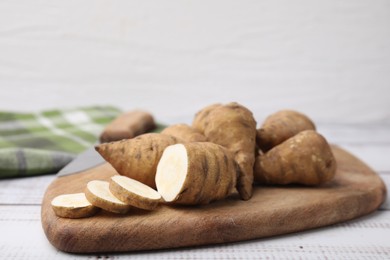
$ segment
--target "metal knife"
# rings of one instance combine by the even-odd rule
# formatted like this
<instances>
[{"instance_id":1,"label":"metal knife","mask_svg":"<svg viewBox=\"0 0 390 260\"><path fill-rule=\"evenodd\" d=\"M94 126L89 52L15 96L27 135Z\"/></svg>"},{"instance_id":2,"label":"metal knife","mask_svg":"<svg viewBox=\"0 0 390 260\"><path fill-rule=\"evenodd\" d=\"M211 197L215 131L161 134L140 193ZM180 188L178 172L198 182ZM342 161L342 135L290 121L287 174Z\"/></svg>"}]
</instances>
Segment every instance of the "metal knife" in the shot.
<instances>
[{"instance_id":1,"label":"metal knife","mask_svg":"<svg viewBox=\"0 0 390 260\"><path fill-rule=\"evenodd\" d=\"M91 147L87 149L83 152L81 153L72 161L59 171L57 174L58 177L74 174L79 173L84 171L102 164L106 162L100 155L97 151L96 153L94 146L91 146Z\"/></svg>"},{"instance_id":2,"label":"metal knife","mask_svg":"<svg viewBox=\"0 0 390 260\"><path fill-rule=\"evenodd\" d=\"M99 153L95 151L95 147L91 145L91 147L87 149L83 152L78 155L75 159L68 164L57 173L57 176L62 177L60 176L65 176L82 172L102 164L106 162L100 155ZM134 121L128 120L129 116L131 116L134 111L130 111L121 115L112 122L107 127L111 126L110 130L113 135L119 136L123 136L123 129L112 127L119 124L120 125L130 127L129 124L136 123L138 122ZM160 123L156 123L154 129L148 129L147 133L148 132L153 132L158 133L162 131L166 126L166 125ZM135 113L140 113L140 111L135 111ZM140 120L145 120L141 118Z\"/></svg>"}]
</instances>

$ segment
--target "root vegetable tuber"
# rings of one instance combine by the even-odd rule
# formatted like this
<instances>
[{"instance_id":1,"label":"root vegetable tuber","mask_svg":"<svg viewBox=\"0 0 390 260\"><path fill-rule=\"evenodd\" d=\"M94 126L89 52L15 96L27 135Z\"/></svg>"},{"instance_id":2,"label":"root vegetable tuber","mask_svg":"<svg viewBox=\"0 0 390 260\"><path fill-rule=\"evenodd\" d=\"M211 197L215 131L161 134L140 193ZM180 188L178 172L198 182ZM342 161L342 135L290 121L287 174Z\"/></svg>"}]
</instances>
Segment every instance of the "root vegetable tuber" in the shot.
<instances>
[{"instance_id":1,"label":"root vegetable tuber","mask_svg":"<svg viewBox=\"0 0 390 260\"><path fill-rule=\"evenodd\" d=\"M124 139L129 139L139 135L143 134L152 130L156 128L156 125L154 121L153 117L150 113L143 111L139 110L135 110L122 114L109 124L106 127L103 132L100 136L100 142L102 143L116 141Z\"/></svg>"},{"instance_id":2,"label":"root vegetable tuber","mask_svg":"<svg viewBox=\"0 0 390 260\"><path fill-rule=\"evenodd\" d=\"M109 182L97 180L92 181L88 182L85 192L86 197L91 204L95 206L103 209L110 212L116 213L120 213L122 214L127 213L131 206L123 202L113 195L109 188Z\"/></svg>"},{"instance_id":3,"label":"root vegetable tuber","mask_svg":"<svg viewBox=\"0 0 390 260\"><path fill-rule=\"evenodd\" d=\"M262 126L257 132L256 141L261 150L265 152L269 150L273 147L279 144L302 131L307 130L315 130L315 126L313 122L305 115L296 111L290 110L281 110L267 117Z\"/></svg>"},{"instance_id":4,"label":"root vegetable tuber","mask_svg":"<svg viewBox=\"0 0 390 260\"><path fill-rule=\"evenodd\" d=\"M239 166L239 174L237 186L240 196L243 200L248 200L252 195L253 173L253 168L255 160L256 132L256 122L250 110L235 102L224 105L216 104L209 106L198 112L195 116L193 123L193 127L203 133L206 137L208 141L224 146L234 154L234 158Z\"/></svg>"},{"instance_id":5,"label":"root vegetable tuber","mask_svg":"<svg viewBox=\"0 0 390 260\"><path fill-rule=\"evenodd\" d=\"M180 139L186 142L206 142L207 140L205 136L195 129L188 125L184 124L178 124L167 127L160 133L170 135Z\"/></svg>"},{"instance_id":6,"label":"root vegetable tuber","mask_svg":"<svg viewBox=\"0 0 390 260\"><path fill-rule=\"evenodd\" d=\"M237 178L237 166L231 153L225 148L217 144L206 142L197 142L193 143L177 144L166 148L157 167L156 179L157 189L165 201L180 204L192 205L197 204L206 204L212 201L222 199L234 192Z\"/></svg>"},{"instance_id":7,"label":"root vegetable tuber","mask_svg":"<svg viewBox=\"0 0 390 260\"><path fill-rule=\"evenodd\" d=\"M120 175L126 176L141 182L155 189L155 177L158 161L159 161L164 150L168 146L180 142L177 138L168 135L153 133L148 134L144 134L135 138L118 141L109 143L101 144L95 147L101 156L113 166Z\"/></svg>"},{"instance_id":8,"label":"root vegetable tuber","mask_svg":"<svg viewBox=\"0 0 390 260\"><path fill-rule=\"evenodd\" d=\"M60 217L67 218L80 218L89 217L95 214L98 210L98 208L92 205L87 199L84 193L75 193L73 194L68 194L60 195L54 198L51 202L52 207L56 215Z\"/></svg>"},{"instance_id":9,"label":"root vegetable tuber","mask_svg":"<svg viewBox=\"0 0 390 260\"><path fill-rule=\"evenodd\" d=\"M325 138L316 132L314 123L306 116L298 112L290 110L282 110L267 117L260 129L256 131L256 122L251 111L236 102L225 104L215 104L204 108L195 115L192 125L180 124L169 126L160 134L155 133L141 134L155 126L153 119L150 114L140 111L134 111L120 117L107 127L101 138L102 142L117 139L123 140L96 145L95 149L104 159L112 165L119 174L112 177L110 182L98 180L90 181L85 188L85 193L69 194L58 196L52 200L52 208L59 217L78 218L92 216L99 208L116 213L126 213L133 207L149 210L153 210L163 201L171 204L192 205L205 204L225 198L237 191L243 200L251 199L253 181L260 184L282 185L289 184L319 185L331 180L336 172L336 161L330 147ZM118 127L121 131L118 135Z\"/></svg>"},{"instance_id":10,"label":"root vegetable tuber","mask_svg":"<svg viewBox=\"0 0 390 260\"><path fill-rule=\"evenodd\" d=\"M307 130L301 132L273 148L266 153L258 156L256 159L254 170L255 181L259 183L268 184L292 184L290 183L309 185L318 185L328 181L334 177L336 170L336 162L331 149L325 138L313 130Z\"/></svg>"},{"instance_id":11,"label":"root vegetable tuber","mask_svg":"<svg viewBox=\"0 0 390 260\"><path fill-rule=\"evenodd\" d=\"M116 175L116 176L111 177L111 180L109 188L113 195L125 203L135 207L147 210L152 210L156 208L161 200L161 195L157 191L142 183L132 179L125 176Z\"/></svg>"}]
</instances>

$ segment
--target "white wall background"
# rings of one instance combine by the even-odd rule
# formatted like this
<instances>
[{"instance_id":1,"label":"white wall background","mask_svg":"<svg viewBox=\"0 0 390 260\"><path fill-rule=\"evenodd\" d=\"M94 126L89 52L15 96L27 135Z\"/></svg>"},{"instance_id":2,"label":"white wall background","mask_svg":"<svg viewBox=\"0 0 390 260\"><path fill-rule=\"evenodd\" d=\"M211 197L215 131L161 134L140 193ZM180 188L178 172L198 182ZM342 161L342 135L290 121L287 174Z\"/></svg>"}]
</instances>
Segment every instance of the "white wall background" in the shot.
<instances>
[{"instance_id":1,"label":"white wall background","mask_svg":"<svg viewBox=\"0 0 390 260\"><path fill-rule=\"evenodd\" d=\"M152 111L160 121L172 122L191 121L192 114L204 106L216 102L238 101L252 109L259 122L268 114L282 108L292 108L307 113L317 122L364 123L390 122L390 1L348 0L253 1L213 0L203 1L175 0L171 1L55 0L30 1L26 0L0 0L0 110L36 111L48 108L106 104L116 105L124 109L143 108Z\"/></svg>"}]
</instances>

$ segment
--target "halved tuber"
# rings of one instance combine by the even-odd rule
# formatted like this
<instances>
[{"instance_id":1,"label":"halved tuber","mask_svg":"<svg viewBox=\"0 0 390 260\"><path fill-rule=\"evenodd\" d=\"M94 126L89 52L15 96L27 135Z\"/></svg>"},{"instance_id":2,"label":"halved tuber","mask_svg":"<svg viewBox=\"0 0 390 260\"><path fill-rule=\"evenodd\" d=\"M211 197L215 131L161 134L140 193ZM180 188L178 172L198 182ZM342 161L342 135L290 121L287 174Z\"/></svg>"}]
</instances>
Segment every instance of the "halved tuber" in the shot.
<instances>
[{"instance_id":1,"label":"halved tuber","mask_svg":"<svg viewBox=\"0 0 390 260\"><path fill-rule=\"evenodd\" d=\"M84 193L75 193L73 194L68 194L60 195L54 198L51 202L52 207L56 215L60 217L67 218L80 218L89 217L95 214L98 210L98 208L92 205L87 199Z\"/></svg>"},{"instance_id":2,"label":"halved tuber","mask_svg":"<svg viewBox=\"0 0 390 260\"><path fill-rule=\"evenodd\" d=\"M256 134L256 122L251 111L237 103L233 102L225 105L215 104L207 107L197 113L192 124L195 129L197 129L205 135L209 142L212 142L221 145L225 147L234 154L234 158L239 166L240 173L238 178L237 189L242 199L247 201L252 195L253 173L253 168L255 160Z\"/></svg>"},{"instance_id":3,"label":"halved tuber","mask_svg":"<svg viewBox=\"0 0 390 260\"><path fill-rule=\"evenodd\" d=\"M256 138L257 144L262 151L265 152L277 145L292 137L302 131L307 130L315 130L316 128L313 122L305 115L299 112L291 110L281 110L267 117L264 122L261 128L257 130L257 134Z\"/></svg>"},{"instance_id":4,"label":"halved tuber","mask_svg":"<svg viewBox=\"0 0 390 260\"><path fill-rule=\"evenodd\" d=\"M259 183L268 184L291 184L318 185L329 181L334 177L336 170L336 161L330 147L325 138L313 130L307 130L301 132L273 148L266 153L258 156L256 159L254 170L255 181Z\"/></svg>"},{"instance_id":5,"label":"halved tuber","mask_svg":"<svg viewBox=\"0 0 390 260\"><path fill-rule=\"evenodd\" d=\"M155 133L150 133L141 135L132 139L128 139L115 142L101 144L95 147L95 148L103 158L113 166L120 175L126 176L141 182L155 189L155 176L158 163L165 148L180 141L177 138L167 135Z\"/></svg>"},{"instance_id":6,"label":"halved tuber","mask_svg":"<svg viewBox=\"0 0 390 260\"><path fill-rule=\"evenodd\" d=\"M109 188L109 182L105 181L97 180L92 181L88 182L85 192L86 197L91 204L95 206L114 213L123 213L121 214L127 213L131 206L123 202L113 195Z\"/></svg>"},{"instance_id":7,"label":"halved tuber","mask_svg":"<svg viewBox=\"0 0 390 260\"><path fill-rule=\"evenodd\" d=\"M116 175L116 176L111 177L111 180L109 188L115 197L124 202L135 207L147 210L152 210L156 208L161 200L161 195L157 191L142 183L132 179L125 176Z\"/></svg>"},{"instance_id":8,"label":"halved tuber","mask_svg":"<svg viewBox=\"0 0 390 260\"><path fill-rule=\"evenodd\" d=\"M166 148L157 167L156 180L157 189L165 201L180 204L192 205L197 204L206 204L212 201L222 199L228 196L235 191L237 175L237 166L231 153L225 148L217 144L206 142L193 142L195 143L176 144Z\"/></svg>"}]
</instances>

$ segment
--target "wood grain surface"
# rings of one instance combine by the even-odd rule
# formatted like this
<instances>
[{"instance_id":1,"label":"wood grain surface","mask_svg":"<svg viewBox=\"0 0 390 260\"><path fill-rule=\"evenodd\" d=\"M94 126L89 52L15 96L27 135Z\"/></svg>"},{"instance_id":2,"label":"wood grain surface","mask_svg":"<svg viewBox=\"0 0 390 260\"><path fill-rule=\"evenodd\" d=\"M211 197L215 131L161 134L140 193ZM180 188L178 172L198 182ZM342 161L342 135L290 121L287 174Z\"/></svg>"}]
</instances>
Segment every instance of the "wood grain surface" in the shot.
<instances>
[{"instance_id":1,"label":"wood grain surface","mask_svg":"<svg viewBox=\"0 0 390 260\"><path fill-rule=\"evenodd\" d=\"M105 180L117 173L110 165L106 164L79 174L57 178L47 189L43 199L41 214L42 226L49 241L57 248L63 251L76 253L99 252L118 252L183 247L231 242L272 236L305 230L341 222L365 215L377 209L384 201L386 194L386 189L383 182L379 176L361 161L341 148L332 146L338 165L337 175L333 181L320 187L312 188L299 186L277 187L255 186L253 199L246 201L241 201L237 196L233 196L226 200L213 203L205 206L191 207L182 207L160 206L157 210L150 212L135 209L125 215L117 215L102 211L93 217L82 219L68 219L56 217L49 202L59 194L78 192L83 191L87 182L96 179Z\"/></svg>"}]
</instances>

